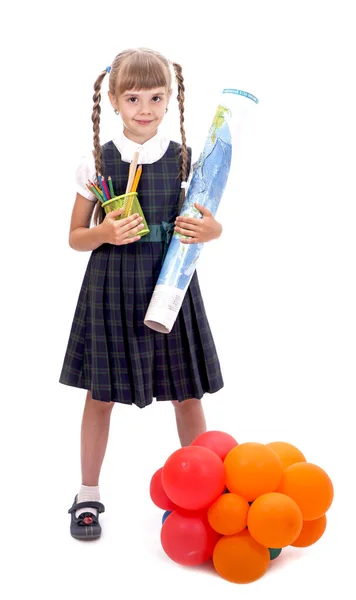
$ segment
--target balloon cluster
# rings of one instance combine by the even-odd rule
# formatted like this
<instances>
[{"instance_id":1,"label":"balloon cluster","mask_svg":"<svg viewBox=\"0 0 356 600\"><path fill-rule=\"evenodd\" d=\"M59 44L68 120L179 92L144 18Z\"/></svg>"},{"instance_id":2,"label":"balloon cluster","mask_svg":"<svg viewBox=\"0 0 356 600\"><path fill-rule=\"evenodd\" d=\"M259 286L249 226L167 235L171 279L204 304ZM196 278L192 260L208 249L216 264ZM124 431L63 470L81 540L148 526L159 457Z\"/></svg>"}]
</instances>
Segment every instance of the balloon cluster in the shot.
<instances>
[{"instance_id":1,"label":"balloon cluster","mask_svg":"<svg viewBox=\"0 0 356 600\"><path fill-rule=\"evenodd\" d=\"M274 442L265 444L254 442L239 443L229 434L219 431L208 431L197 437L190 446L181 448L171 454L165 464L153 474L150 484L150 494L152 502L165 512L162 519L161 542L163 550L172 561L185 566L196 566L210 560L219 576L233 583L250 583L262 577L266 572L272 560L276 559L286 546L307 547L317 542L323 535L327 525L326 514L332 503L334 494L333 485L327 473L317 465L309 462L298 448L286 442Z\"/></svg>"}]
</instances>

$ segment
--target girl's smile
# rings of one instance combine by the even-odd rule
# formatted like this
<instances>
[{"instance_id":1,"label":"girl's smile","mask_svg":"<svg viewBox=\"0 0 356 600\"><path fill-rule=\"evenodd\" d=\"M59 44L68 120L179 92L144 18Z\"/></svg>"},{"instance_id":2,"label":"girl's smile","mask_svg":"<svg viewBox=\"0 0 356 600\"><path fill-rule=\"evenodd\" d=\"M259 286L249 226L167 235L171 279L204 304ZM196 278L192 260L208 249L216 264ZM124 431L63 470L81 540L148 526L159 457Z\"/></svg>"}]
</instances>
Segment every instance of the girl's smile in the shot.
<instances>
[{"instance_id":1,"label":"girl's smile","mask_svg":"<svg viewBox=\"0 0 356 600\"><path fill-rule=\"evenodd\" d=\"M135 119L136 122L141 125L147 125L151 123L153 121L149 120L141 120Z\"/></svg>"}]
</instances>

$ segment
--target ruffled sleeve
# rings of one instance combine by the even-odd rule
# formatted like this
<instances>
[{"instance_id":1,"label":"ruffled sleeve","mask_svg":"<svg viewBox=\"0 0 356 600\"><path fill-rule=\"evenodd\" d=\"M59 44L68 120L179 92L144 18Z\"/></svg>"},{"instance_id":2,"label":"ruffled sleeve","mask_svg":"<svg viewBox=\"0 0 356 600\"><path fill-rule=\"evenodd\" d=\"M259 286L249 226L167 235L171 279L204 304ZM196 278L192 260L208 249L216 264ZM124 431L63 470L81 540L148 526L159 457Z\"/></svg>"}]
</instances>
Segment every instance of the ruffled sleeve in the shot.
<instances>
[{"instance_id":1,"label":"ruffled sleeve","mask_svg":"<svg viewBox=\"0 0 356 600\"><path fill-rule=\"evenodd\" d=\"M86 186L87 180L94 181L95 177L95 166L94 157L92 151L86 155L81 157L76 170L75 177L75 184L76 192L83 196L89 200L95 202L98 200L95 194L91 193Z\"/></svg>"}]
</instances>

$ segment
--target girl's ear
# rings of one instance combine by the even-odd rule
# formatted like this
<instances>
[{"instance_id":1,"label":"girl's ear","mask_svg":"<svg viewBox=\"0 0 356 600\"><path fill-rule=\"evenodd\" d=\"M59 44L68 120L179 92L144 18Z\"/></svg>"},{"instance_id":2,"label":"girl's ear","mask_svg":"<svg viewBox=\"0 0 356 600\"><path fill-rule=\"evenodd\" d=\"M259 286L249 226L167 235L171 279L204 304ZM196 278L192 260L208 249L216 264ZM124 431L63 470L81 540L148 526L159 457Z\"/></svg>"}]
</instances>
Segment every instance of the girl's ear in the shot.
<instances>
[{"instance_id":1,"label":"girl's ear","mask_svg":"<svg viewBox=\"0 0 356 600\"><path fill-rule=\"evenodd\" d=\"M115 111L116 109L117 111L117 104L115 96L109 91L108 92L109 99L111 104Z\"/></svg>"}]
</instances>

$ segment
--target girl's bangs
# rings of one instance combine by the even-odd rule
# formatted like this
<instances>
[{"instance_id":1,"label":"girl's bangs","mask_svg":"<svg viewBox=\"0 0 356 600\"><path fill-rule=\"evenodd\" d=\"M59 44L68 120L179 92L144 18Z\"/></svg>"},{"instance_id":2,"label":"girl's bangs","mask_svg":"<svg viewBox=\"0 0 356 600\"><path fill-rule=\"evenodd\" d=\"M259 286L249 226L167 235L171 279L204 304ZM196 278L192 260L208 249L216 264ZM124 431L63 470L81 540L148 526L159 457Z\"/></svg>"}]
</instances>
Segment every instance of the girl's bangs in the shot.
<instances>
[{"instance_id":1,"label":"girl's bangs","mask_svg":"<svg viewBox=\"0 0 356 600\"><path fill-rule=\"evenodd\" d=\"M130 56L123 62L120 68L117 80L117 90L120 95L128 90L148 90L160 87L170 87L170 74L169 69L162 63L160 59L154 56L145 54L138 53Z\"/></svg>"}]
</instances>

